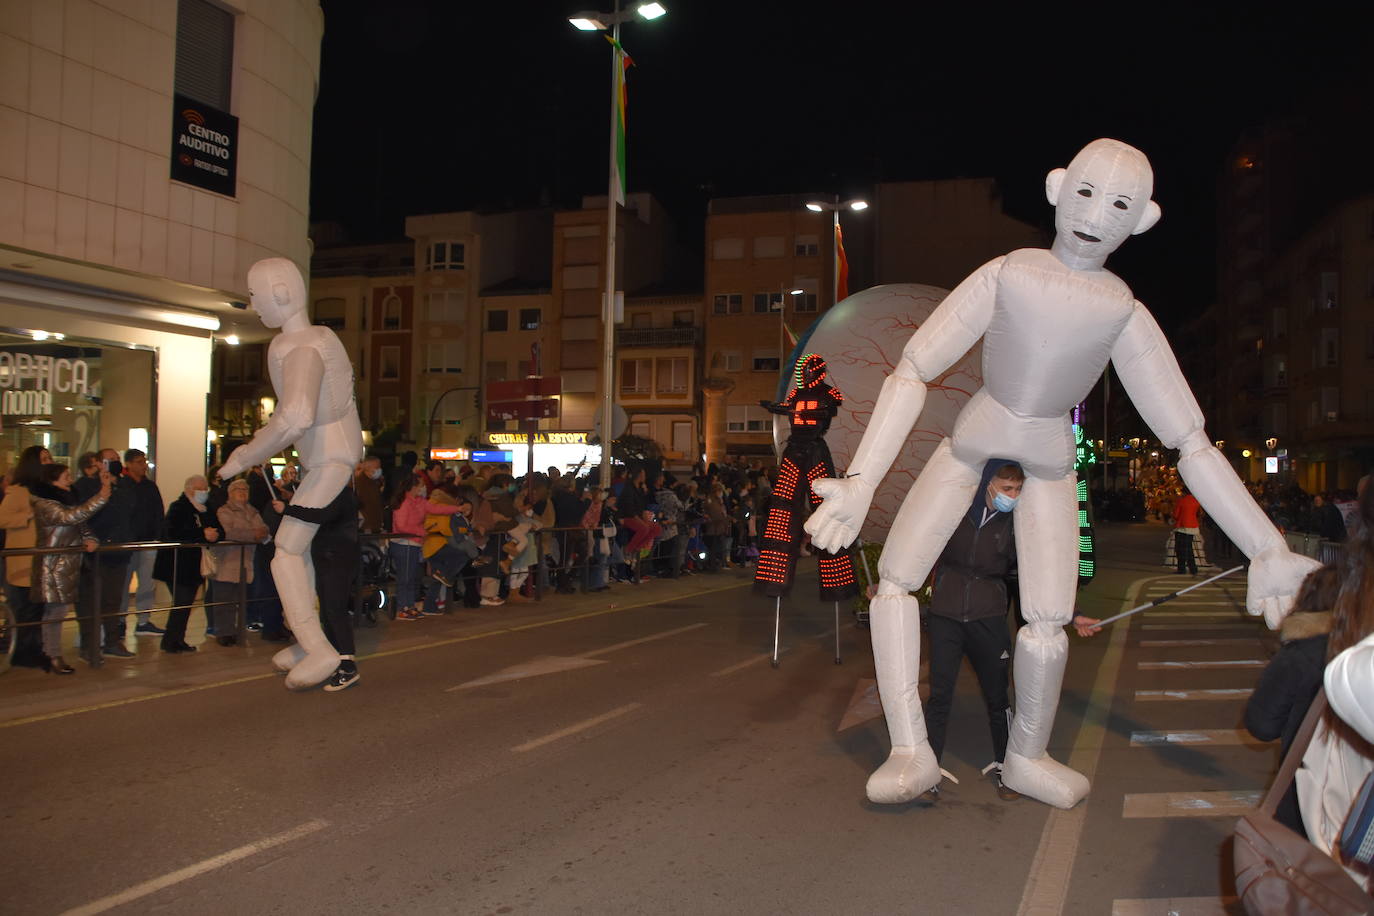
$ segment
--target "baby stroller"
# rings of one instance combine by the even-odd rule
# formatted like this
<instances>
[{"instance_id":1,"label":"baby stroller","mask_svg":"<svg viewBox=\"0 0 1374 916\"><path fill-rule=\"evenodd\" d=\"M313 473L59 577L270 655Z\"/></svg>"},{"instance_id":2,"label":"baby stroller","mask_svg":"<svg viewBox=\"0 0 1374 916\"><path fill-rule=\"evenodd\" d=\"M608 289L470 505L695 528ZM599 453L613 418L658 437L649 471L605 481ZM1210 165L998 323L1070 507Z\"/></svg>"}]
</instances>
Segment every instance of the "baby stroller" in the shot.
<instances>
[{"instance_id":1,"label":"baby stroller","mask_svg":"<svg viewBox=\"0 0 1374 916\"><path fill-rule=\"evenodd\" d=\"M365 539L360 546L360 578L359 599L356 604L356 624L360 626L376 627L378 613L387 607L388 601L386 586L392 576L389 558L376 539ZM394 617L395 609L391 608L388 612Z\"/></svg>"}]
</instances>

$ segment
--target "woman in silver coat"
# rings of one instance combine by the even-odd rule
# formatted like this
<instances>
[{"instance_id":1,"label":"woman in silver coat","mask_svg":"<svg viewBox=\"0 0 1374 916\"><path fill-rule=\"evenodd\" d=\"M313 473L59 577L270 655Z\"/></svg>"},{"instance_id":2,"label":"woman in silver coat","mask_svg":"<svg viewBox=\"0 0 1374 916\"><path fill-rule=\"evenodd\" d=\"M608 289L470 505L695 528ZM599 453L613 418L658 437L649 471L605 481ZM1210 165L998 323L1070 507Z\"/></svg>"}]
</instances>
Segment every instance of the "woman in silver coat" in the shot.
<instances>
[{"instance_id":1,"label":"woman in silver coat","mask_svg":"<svg viewBox=\"0 0 1374 916\"><path fill-rule=\"evenodd\" d=\"M85 522L105 505L110 495L113 478L104 470L100 471L101 489L85 503L74 505L71 470L64 464L49 464L42 467L42 483L31 492L37 548L73 547L84 544L87 551L93 551L99 544ZM47 672L63 675L75 672L61 656L61 622L73 609L76 601L81 560L80 553L45 553L33 567L32 597L44 604L42 631L43 652L48 658Z\"/></svg>"}]
</instances>

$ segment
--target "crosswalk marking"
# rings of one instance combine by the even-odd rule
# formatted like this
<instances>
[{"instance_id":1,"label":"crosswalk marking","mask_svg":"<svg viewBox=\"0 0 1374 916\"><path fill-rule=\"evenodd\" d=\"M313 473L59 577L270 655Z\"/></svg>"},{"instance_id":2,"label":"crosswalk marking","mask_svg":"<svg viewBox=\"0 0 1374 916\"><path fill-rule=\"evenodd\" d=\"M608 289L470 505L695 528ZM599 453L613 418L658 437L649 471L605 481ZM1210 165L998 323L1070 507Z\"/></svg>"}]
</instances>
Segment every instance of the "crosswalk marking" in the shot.
<instances>
[{"instance_id":1,"label":"crosswalk marking","mask_svg":"<svg viewBox=\"0 0 1374 916\"><path fill-rule=\"evenodd\" d=\"M1142 661L1137 664L1137 670L1200 669L1249 669L1262 668L1266 665L1266 661L1255 659L1238 659L1236 660L1178 660Z\"/></svg>"},{"instance_id":2,"label":"crosswalk marking","mask_svg":"<svg viewBox=\"0 0 1374 916\"><path fill-rule=\"evenodd\" d=\"M1139 701L1212 701L1241 699L1247 697L1253 692L1253 688L1215 688L1211 689L1149 690L1135 690L1135 699Z\"/></svg>"},{"instance_id":3,"label":"crosswalk marking","mask_svg":"<svg viewBox=\"0 0 1374 916\"><path fill-rule=\"evenodd\" d=\"M1223 621L1205 621L1181 620L1169 623L1142 623L1139 628L1146 630L1203 629L1245 629L1249 631L1258 631L1258 618L1240 618Z\"/></svg>"},{"instance_id":4,"label":"crosswalk marking","mask_svg":"<svg viewBox=\"0 0 1374 916\"><path fill-rule=\"evenodd\" d=\"M1242 729L1197 729L1193 730L1151 731L1135 731L1131 733L1130 746L1135 747L1185 746L1205 745L1262 747L1270 743L1260 741Z\"/></svg>"},{"instance_id":5,"label":"crosswalk marking","mask_svg":"<svg viewBox=\"0 0 1374 916\"><path fill-rule=\"evenodd\" d=\"M1259 635L1249 637L1223 638L1171 639L1142 640L1137 644L1140 648L1185 647L1236 645L1252 645L1260 641Z\"/></svg>"},{"instance_id":6,"label":"crosswalk marking","mask_svg":"<svg viewBox=\"0 0 1374 916\"><path fill-rule=\"evenodd\" d=\"M1122 817L1129 818L1201 817L1241 816L1255 809L1264 795L1263 790L1222 790L1218 791L1190 792L1137 793L1124 795Z\"/></svg>"},{"instance_id":7,"label":"crosswalk marking","mask_svg":"<svg viewBox=\"0 0 1374 916\"><path fill-rule=\"evenodd\" d=\"M1231 896L1217 897L1131 898L1113 900L1111 916L1225 916L1237 912L1238 898Z\"/></svg>"},{"instance_id":8,"label":"crosswalk marking","mask_svg":"<svg viewBox=\"0 0 1374 916\"><path fill-rule=\"evenodd\" d=\"M1211 617L1235 620L1241 616L1236 610L1219 609L1215 610L1202 610L1168 609L1169 608L1148 610L1141 613L1153 618L1166 617L1179 617L1188 618Z\"/></svg>"}]
</instances>

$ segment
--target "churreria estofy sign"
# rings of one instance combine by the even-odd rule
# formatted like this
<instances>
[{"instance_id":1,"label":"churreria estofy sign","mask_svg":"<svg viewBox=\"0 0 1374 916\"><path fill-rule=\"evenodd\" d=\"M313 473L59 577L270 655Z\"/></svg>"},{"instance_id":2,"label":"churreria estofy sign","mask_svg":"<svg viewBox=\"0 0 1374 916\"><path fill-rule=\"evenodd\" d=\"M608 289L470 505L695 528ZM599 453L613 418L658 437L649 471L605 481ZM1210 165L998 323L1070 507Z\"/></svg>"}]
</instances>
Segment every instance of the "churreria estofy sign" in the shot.
<instances>
[{"instance_id":1,"label":"churreria estofy sign","mask_svg":"<svg viewBox=\"0 0 1374 916\"><path fill-rule=\"evenodd\" d=\"M174 110L170 178L228 196L235 196L236 176L238 118L180 95L174 95Z\"/></svg>"}]
</instances>

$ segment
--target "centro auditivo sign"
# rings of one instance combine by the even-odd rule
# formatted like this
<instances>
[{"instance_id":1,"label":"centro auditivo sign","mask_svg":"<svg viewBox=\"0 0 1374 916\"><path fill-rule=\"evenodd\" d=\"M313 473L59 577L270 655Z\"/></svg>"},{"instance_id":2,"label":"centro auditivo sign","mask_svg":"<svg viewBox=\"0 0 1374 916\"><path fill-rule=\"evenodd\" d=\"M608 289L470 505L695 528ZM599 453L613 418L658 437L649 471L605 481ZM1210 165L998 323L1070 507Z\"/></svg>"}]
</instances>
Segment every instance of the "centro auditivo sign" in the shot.
<instances>
[{"instance_id":1,"label":"centro auditivo sign","mask_svg":"<svg viewBox=\"0 0 1374 916\"><path fill-rule=\"evenodd\" d=\"M18 352L0 351L0 414L12 416L52 415L52 392L80 394L87 394L89 390L89 366L84 359L54 358L46 355ZM33 388L22 388L25 379L33 379Z\"/></svg>"}]
</instances>

